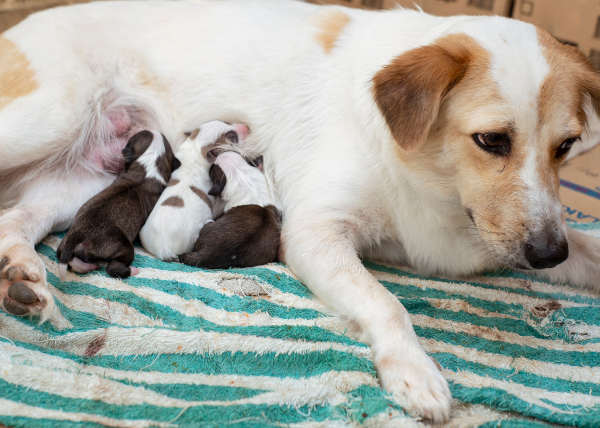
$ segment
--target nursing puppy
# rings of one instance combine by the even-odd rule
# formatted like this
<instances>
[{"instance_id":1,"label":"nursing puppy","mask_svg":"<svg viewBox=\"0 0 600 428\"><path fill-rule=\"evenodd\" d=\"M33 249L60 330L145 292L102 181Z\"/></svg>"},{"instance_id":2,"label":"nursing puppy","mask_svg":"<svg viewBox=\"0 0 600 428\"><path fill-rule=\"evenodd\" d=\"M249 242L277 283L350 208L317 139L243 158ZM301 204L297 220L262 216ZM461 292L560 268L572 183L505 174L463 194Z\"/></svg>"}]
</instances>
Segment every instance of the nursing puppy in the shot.
<instances>
[{"instance_id":1,"label":"nursing puppy","mask_svg":"<svg viewBox=\"0 0 600 428\"><path fill-rule=\"evenodd\" d=\"M106 271L110 276L124 278L130 276L132 272L130 265L134 258L133 242L170 178L172 172L179 167L179 163L165 137L157 132L141 131L132 137L122 151L125 164L124 170L110 186L83 205L76 215L72 226L57 249L57 256L60 263L67 264L76 272L83 273L96 269L100 264L106 264Z\"/></svg>"},{"instance_id":2,"label":"nursing puppy","mask_svg":"<svg viewBox=\"0 0 600 428\"><path fill-rule=\"evenodd\" d=\"M243 143L249 132L247 126L240 124L233 125L220 121L212 121L206 123L189 135L176 152L176 156L183 164L173 173L169 182L140 232L140 240L145 249L157 257L166 260L175 258L179 255L191 251L200 231L205 224L213 219L213 206L215 197L208 194L212 184L209 174L210 160L214 160L221 147Z\"/></svg>"},{"instance_id":3,"label":"nursing puppy","mask_svg":"<svg viewBox=\"0 0 600 428\"><path fill-rule=\"evenodd\" d=\"M224 212L216 221L206 224L200 233L194 246L194 251L180 256L180 261L185 264L208 268L251 267L276 261L280 242L281 222L280 212L274 205L268 189L265 177L258 167L248 164L240 154L228 151L219 155L210 170L210 177L213 184L209 194L220 197Z\"/></svg>"}]
</instances>

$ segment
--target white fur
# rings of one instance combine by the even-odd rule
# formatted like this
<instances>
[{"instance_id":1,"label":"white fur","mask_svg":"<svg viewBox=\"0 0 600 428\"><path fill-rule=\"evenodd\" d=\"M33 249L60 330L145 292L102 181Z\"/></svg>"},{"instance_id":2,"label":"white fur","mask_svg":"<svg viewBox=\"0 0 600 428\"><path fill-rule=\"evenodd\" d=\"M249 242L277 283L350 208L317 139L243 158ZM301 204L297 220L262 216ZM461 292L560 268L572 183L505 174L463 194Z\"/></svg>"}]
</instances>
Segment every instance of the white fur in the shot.
<instances>
[{"instance_id":1,"label":"white fur","mask_svg":"<svg viewBox=\"0 0 600 428\"><path fill-rule=\"evenodd\" d=\"M53 159L57 169L62 158L81 160L82 149L104 132L91 122L93 118L106 129L106 111L99 107L108 98L127 101L117 103L152 129L161 129L169 139L212 118L248 123L252 131L245 150L264 154L266 176L285 214L282 235L286 262L313 292L330 305L357 322L372 349L382 384L409 413L442 422L448 418L451 399L446 382L419 344L406 309L363 267L358 253L382 256L391 261L409 263L418 271L465 275L494 266L481 242L465 229L468 221L455 194L438 194L410 168L398 168L397 146L373 98L371 79L379 70L405 51L431 43L443 35L465 32L475 38L491 56L496 79L509 108L498 115L522 120L521 125L530 128L537 102L535 94L545 69L532 25L500 18L478 17L438 17L402 9L383 12L342 9L351 19L328 54L316 38L321 13L337 9L284 0L177 1L173 2L105 2L55 9L35 14L4 34L28 57L40 88L0 109L0 155L6 168L17 168L37 160ZM74 168L47 187L47 173L24 187L16 206L0 217L0 233L6 234L0 252L40 276L34 291L49 297L42 265L32 246L48 232L65 226L92 190L107 184L105 176L90 176L86 168ZM548 272L551 277L597 287L600 270L598 245L574 233L571 263ZM51 304L33 313L49 314ZM10 246L20 242L19 252Z\"/></svg>"},{"instance_id":2,"label":"white fur","mask_svg":"<svg viewBox=\"0 0 600 428\"><path fill-rule=\"evenodd\" d=\"M213 218L212 207L208 205L190 189L192 185L206 194L213 204L216 198L207 195L212 184L208 174L210 165L202 153L202 148L214 143L219 137L229 131L234 130L233 126L220 121L212 121L202 125L198 134L194 139L188 138L180 146L176 153L176 157L181 161L181 166L171 175L171 180L179 180L178 184L169 186L165 189L140 232L140 239L145 249L161 259L171 259L181 254L191 251L201 228ZM161 205L165 200L174 196L180 197L184 202L184 207L175 207Z\"/></svg>"},{"instance_id":3,"label":"white fur","mask_svg":"<svg viewBox=\"0 0 600 428\"><path fill-rule=\"evenodd\" d=\"M151 178L155 179L165 186L167 184L164 178L159 171L156 163L157 159L165 153L165 147L162 135L156 131L152 131L153 135L153 139L151 143L148 147L135 161L144 166L146 173L146 178Z\"/></svg>"},{"instance_id":4,"label":"white fur","mask_svg":"<svg viewBox=\"0 0 600 428\"><path fill-rule=\"evenodd\" d=\"M249 165L243 157L238 153L232 151L228 151L218 156L215 162L223 171L226 177L226 184L220 198L224 201L223 209L224 213L237 206L253 204L262 206L275 205L274 200L271 195L264 174L256 167Z\"/></svg>"}]
</instances>

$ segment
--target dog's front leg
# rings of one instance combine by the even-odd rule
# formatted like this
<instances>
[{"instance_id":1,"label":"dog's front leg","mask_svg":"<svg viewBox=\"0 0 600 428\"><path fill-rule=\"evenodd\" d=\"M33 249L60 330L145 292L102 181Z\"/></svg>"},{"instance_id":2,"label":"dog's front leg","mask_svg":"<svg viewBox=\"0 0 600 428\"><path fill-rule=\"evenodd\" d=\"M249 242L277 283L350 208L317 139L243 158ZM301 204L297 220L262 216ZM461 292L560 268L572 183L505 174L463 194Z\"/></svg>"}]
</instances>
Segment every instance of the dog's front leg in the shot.
<instances>
[{"instance_id":1,"label":"dog's front leg","mask_svg":"<svg viewBox=\"0 0 600 428\"><path fill-rule=\"evenodd\" d=\"M359 259L354 245L351 226L333 221L308 224L304 221L293 222L285 220L282 237L283 252L288 265L316 295L333 308L357 323L361 328L364 339L372 346L375 364L383 387L390 392L409 414L436 422L443 422L449 418L451 397L447 384L431 358L427 356L420 344L414 331L408 313L401 303L368 272Z\"/></svg>"},{"instance_id":2,"label":"dog's front leg","mask_svg":"<svg viewBox=\"0 0 600 428\"><path fill-rule=\"evenodd\" d=\"M568 228L567 232L569 247L569 256L567 260L554 268L541 270L534 272L538 275L549 279L555 282L567 283L585 287L600 291L600 239L570 228Z\"/></svg>"},{"instance_id":3,"label":"dog's front leg","mask_svg":"<svg viewBox=\"0 0 600 428\"><path fill-rule=\"evenodd\" d=\"M74 176L42 177L30 184L19 201L15 206L0 213L0 308L15 315L39 315L41 321L48 319L54 310L54 301L47 285L45 267L35 250L35 244L41 240L52 230L61 230L68 227L78 209L84 202L111 182L113 177L101 175Z\"/></svg>"}]
</instances>

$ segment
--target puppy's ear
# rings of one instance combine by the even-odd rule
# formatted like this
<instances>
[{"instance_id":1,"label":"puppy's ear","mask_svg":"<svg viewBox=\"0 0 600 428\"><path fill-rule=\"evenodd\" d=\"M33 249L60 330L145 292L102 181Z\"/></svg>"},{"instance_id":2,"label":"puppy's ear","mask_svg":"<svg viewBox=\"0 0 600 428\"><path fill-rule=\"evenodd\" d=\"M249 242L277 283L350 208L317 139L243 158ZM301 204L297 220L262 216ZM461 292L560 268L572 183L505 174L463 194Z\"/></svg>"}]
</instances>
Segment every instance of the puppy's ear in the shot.
<instances>
[{"instance_id":1,"label":"puppy's ear","mask_svg":"<svg viewBox=\"0 0 600 428\"><path fill-rule=\"evenodd\" d=\"M210 178L212 182L212 186L208 193L209 195L217 197L221 195L223 190L225 187L227 180L225 175L222 169L218 165L214 164L210 167L209 174Z\"/></svg>"},{"instance_id":2,"label":"puppy's ear","mask_svg":"<svg viewBox=\"0 0 600 428\"><path fill-rule=\"evenodd\" d=\"M257 168L262 172L264 171L264 159L262 155L253 160L248 162L251 166L253 166Z\"/></svg>"},{"instance_id":3,"label":"puppy's ear","mask_svg":"<svg viewBox=\"0 0 600 428\"><path fill-rule=\"evenodd\" d=\"M181 165L181 163L177 157L174 157L173 160L172 164L172 168L171 170L172 172L178 169Z\"/></svg>"},{"instance_id":4,"label":"puppy's ear","mask_svg":"<svg viewBox=\"0 0 600 428\"><path fill-rule=\"evenodd\" d=\"M373 88L375 100L397 143L406 150L414 149L427 139L431 126L435 122L442 102L447 93L460 81L466 72L470 58L469 52L459 41L450 36L440 40L435 44L420 47L402 54L378 72L373 79Z\"/></svg>"},{"instance_id":5,"label":"puppy's ear","mask_svg":"<svg viewBox=\"0 0 600 428\"><path fill-rule=\"evenodd\" d=\"M154 137L153 133L147 130L145 130L136 134L130 138L127 144L122 151L122 154L125 161L125 168L129 167L137 158L142 155L152 142Z\"/></svg>"}]
</instances>

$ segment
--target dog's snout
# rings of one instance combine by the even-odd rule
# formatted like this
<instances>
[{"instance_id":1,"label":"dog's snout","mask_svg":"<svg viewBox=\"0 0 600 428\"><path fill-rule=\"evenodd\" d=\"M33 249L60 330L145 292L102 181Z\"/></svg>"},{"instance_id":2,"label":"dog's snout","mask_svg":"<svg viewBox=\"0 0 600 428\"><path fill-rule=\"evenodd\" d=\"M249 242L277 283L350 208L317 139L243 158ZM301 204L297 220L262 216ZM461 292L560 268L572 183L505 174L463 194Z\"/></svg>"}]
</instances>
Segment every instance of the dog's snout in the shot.
<instances>
[{"instance_id":1,"label":"dog's snout","mask_svg":"<svg viewBox=\"0 0 600 428\"><path fill-rule=\"evenodd\" d=\"M569 254L568 242L565 236L562 232L554 230L546 230L539 233L532 235L525 245L525 257L533 269L540 269L551 268L561 263L567 259Z\"/></svg>"}]
</instances>

